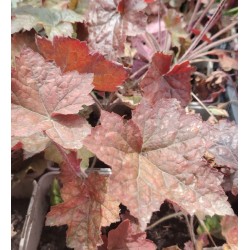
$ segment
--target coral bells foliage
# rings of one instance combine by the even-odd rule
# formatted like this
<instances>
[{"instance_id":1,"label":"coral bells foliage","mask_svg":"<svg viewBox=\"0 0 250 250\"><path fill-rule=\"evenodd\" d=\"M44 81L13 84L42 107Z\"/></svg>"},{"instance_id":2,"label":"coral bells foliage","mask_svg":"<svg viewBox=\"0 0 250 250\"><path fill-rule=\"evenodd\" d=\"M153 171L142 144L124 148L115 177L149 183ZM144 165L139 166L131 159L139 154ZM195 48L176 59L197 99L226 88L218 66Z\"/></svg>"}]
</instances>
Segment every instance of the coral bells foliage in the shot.
<instances>
[{"instance_id":1,"label":"coral bells foliage","mask_svg":"<svg viewBox=\"0 0 250 250\"><path fill-rule=\"evenodd\" d=\"M127 206L132 214L139 219L142 229L145 229L146 224L149 220L153 211L158 209L162 202L167 199L177 204L190 214L198 213L202 213L211 215L216 214L233 214L227 199L220 185L222 181L222 175L206 166L202 159L202 157L206 151L205 142L202 136L202 121L197 115L186 115L184 111L175 99L169 99L167 100L160 100L153 105L144 100L136 109L133 113L132 119L126 122L119 116L113 113L102 112L101 119L101 124L93 129L91 135L87 136L84 141L84 145L100 159L112 167L112 174L110 178L109 192L118 197L121 202Z\"/></svg>"},{"instance_id":2,"label":"coral bells foliage","mask_svg":"<svg viewBox=\"0 0 250 250\"><path fill-rule=\"evenodd\" d=\"M117 86L122 85L124 81L127 77L127 72L122 66L107 60L99 53L95 53L91 54L89 50L88 46L86 42L81 42L75 39L60 37L55 37L52 42L44 38L37 37L37 44L40 51L45 57L46 59L55 61L56 64L61 68L62 72L67 72L75 70L81 73L93 73L94 75L93 85L96 90L113 92L117 90Z\"/></svg>"},{"instance_id":3,"label":"coral bells foliage","mask_svg":"<svg viewBox=\"0 0 250 250\"><path fill-rule=\"evenodd\" d=\"M134 60L141 60L140 55L127 46L133 36L144 34L148 16L155 9L157 1L131 0L99 0L89 2L87 6L79 4L77 11L65 9L59 18L57 14L62 5L43 0L43 7L18 6L13 13L12 27L13 33L26 29L25 33L15 33L12 38L12 149L23 149L28 156L45 151L47 156L60 154L63 160L59 162L60 168L61 195L63 202L52 207L47 216L46 225L68 225L67 234L67 245L77 250L112 249L156 249L155 244L146 238L145 230L153 212L159 210L161 204L166 200L174 204L185 214L204 216L222 215L223 234L229 246L237 247L237 217L235 216L224 190L237 194L237 152L238 148L237 127L233 122L222 120L215 124L203 121L199 115L188 112L185 108L191 100L191 77L196 68L187 60L178 61L173 52L154 51L151 60L139 73L145 72L141 77L131 72ZM120 220L119 207L121 203L127 207L133 217L138 221L137 230L133 229L132 221L128 219L122 220L118 227L101 237L101 227L107 226ZM129 118L113 113L123 102L121 96L125 98L139 96L140 103L134 105ZM77 27L74 23L83 21L89 32L85 42L68 36L77 37ZM109 175L102 175L93 171L93 166L99 168L100 160L113 172ZM94 154L90 173L81 168ZM158 42L150 34L146 34L148 41L154 44ZM63 14L67 12L72 13L69 20ZM55 144L58 152L47 152L52 149ZM213 159L213 168L206 155ZM53 13L43 18L41 13ZM103 245L102 238L107 242Z\"/></svg>"}]
</instances>

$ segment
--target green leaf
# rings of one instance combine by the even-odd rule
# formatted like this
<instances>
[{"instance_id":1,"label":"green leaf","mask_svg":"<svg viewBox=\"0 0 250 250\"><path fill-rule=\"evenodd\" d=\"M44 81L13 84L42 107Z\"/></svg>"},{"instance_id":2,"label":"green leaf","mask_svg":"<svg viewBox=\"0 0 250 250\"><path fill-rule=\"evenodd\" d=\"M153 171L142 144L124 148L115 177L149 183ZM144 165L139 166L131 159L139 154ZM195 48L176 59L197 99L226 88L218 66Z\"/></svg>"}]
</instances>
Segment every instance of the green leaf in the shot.
<instances>
[{"instance_id":1,"label":"green leaf","mask_svg":"<svg viewBox=\"0 0 250 250\"><path fill-rule=\"evenodd\" d=\"M94 157L94 154L88 150L87 149L86 147L83 147L77 151L77 158L80 159L81 159L81 161L80 166L82 170L86 170L84 169L88 168L89 164L89 159L92 157Z\"/></svg>"},{"instance_id":2,"label":"green leaf","mask_svg":"<svg viewBox=\"0 0 250 250\"><path fill-rule=\"evenodd\" d=\"M62 197L61 199L60 186L58 181L55 177L52 183L50 194L50 204L53 206L59 204L63 202Z\"/></svg>"},{"instance_id":3,"label":"green leaf","mask_svg":"<svg viewBox=\"0 0 250 250\"><path fill-rule=\"evenodd\" d=\"M33 7L29 5L24 6L12 9L12 23L11 32L12 34L18 32L22 30L30 30L33 28L38 32L44 28L46 34L51 41L54 36L72 36L73 32L74 32L73 28L72 23L79 22L83 22L83 16L78 14L73 11L68 9L60 10L55 9L41 8Z\"/></svg>"},{"instance_id":4,"label":"green leaf","mask_svg":"<svg viewBox=\"0 0 250 250\"><path fill-rule=\"evenodd\" d=\"M222 239L223 239L223 236L221 234L221 226L220 222L221 220L221 216L215 215L213 216L206 216L204 222L206 229L201 225L197 228L197 232L199 235L208 233L207 232L207 231L212 235L217 238Z\"/></svg>"}]
</instances>

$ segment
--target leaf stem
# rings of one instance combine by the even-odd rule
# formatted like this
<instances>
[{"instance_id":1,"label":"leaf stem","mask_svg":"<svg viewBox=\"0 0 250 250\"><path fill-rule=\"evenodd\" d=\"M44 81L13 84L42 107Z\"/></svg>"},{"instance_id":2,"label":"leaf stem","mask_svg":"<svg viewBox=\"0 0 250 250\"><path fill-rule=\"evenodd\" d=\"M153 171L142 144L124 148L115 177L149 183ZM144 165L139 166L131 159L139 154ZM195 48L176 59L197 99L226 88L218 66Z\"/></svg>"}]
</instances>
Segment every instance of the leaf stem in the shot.
<instances>
[{"instance_id":1,"label":"leaf stem","mask_svg":"<svg viewBox=\"0 0 250 250\"><path fill-rule=\"evenodd\" d=\"M196 248L196 241L194 232L192 227L191 224L193 225L193 222L191 223L188 218L188 216L184 214L184 215L186 222L187 226L191 239L192 242L194 247ZM192 215L191 220L193 220L193 216Z\"/></svg>"},{"instance_id":2,"label":"leaf stem","mask_svg":"<svg viewBox=\"0 0 250 250\"><path fill-rule=\"evenodd\" d=\"M95 155L94 158L90 167L89 168L89 169L93 169L96 163L97 159L97 157Z\"/></svg>"},{"instance_id":3,"label":"leaf stem","mask_svg":"<svg viewBox=\"0 0 250 250\"><path fill-rule=\"evenodd\" d=\"M199 18L198 19L192 27L193 29L198 25L209 10L211 6L214 2L214 0L211 0L203 11Z\"/></svg>"},{"instance_id":4,"label":"leaf stem","mask_svg":"<svg viewBox=\"0 0 250 250\"><path fill-rule=\"evenodd\" d=\"M187 60L189 60L203 56L208 54L212 54L210 53L212 52L206 51L217 46L219 46L219 45L230 41L233 40L238 37L238 34L234 34L234 35L221 39L215 42L211 43L204 47L203 48L197 47L197 49L193 51L193 52L188 58L187 56Z\"/></svg>"},{"instance_id":5,"label":"leaf stem","mask_svg":"<svg viewBox=\"0 0 250 250\"><path fill-rule=\"evenodd\" d=\"M200 219L199 216L196 215L197 218L200 224L205 230L209 238L214 246L217 247L217 246L212 237L205 224L203 221L203 220Z\"/></svg>"},{"instance_id":6,"label":"leaf stem","mask_svg":"<svg viewBox=\"0 0 250 250\"><path fill-rule=\"evenodd\" d=\"M130 79L132 79L137 75L143 71L143 70L148 68L149 64L147 62L147 64L143 66L132 74L130 77Z\"/></svg>"},{"instance_id":7,"label":"leaf stem","mask_svg":"<svg viewBox=\"0 0 250 250\"><path fill-rule=\"evenodd\" d=\"M55 142L54 143L55 145L58 150L62 156L64 160L64 161L77 176L87 178L87 177L86 173L80 170L80 166L79 165L79 169L77 169L73 166L72 166L71 162L70 162L66 152L65 149Z\"/></svg>"},{"instance_id":8,"label":"leaf stem","mask_svg":"<svg viewBox=\"0 0 250 250\"><path fill-rule=\"evenodd\" d=\"M239 21L235 21L218 32L211 37L210 38L211 41L213 41L219 36L226 32L230 29L234 27L238 22ZM202 44L195 49L194 48L193 53L197 52L197 51L202 49L203 48L208 44L207 42L203 42ZM219 40L221 40L220 38Z\"/></svg>"},{"instance_id":9,"label":"leaf stem","mask_svg":"<svg viewBox=\"0 0 250 250\"><path fill-rule=\"evenodd\" d=\"M213 119L217 122L219 121L217 119L209 110L197 96L192 92L191 93L191 94L198 102L209 114L212 118L213 116Z\"/></svg>"},{"instance_id":10,"label":"leaf stem","mask_svg":"<svg viewBox=\"0 0 250 250\"><path fill-rule=\"evenodd\" d=\"M187 59L190 54L195 48L201 40L202 38L213 25L214 24L214 20L216 20L216 19L221 12L227 0L222 0L217 8L215 12L208 22L206 24L202 31L200 33L192 43L188 49L186 51L183 56L179 59L178 64Z\"/></svg>"},{"instance_id":11,"label":"leaf stem","mask_svg":"<svg viewBox=\"0 0 250 250\"><path fill-rule=\"evenodd\" d=\"M185 215L181 212L178 212L173 214L167 215L165 216L160 219L151 225L146 228L146 230L150 230L161 223L168 220L176 217L182 216Z\"/></svg>"},{"instance_id":12,"label":"leaf stem","mask_svg":"<svg viewBox=\"0 0 250 250\"><path fill-rule=\"evenodd\" d=\"M94 100L96 105L97 105L98 108L100 112L102 112L100 111L104 109L102 105L98 99L93 91L90 93Z\"/></svg>"},{"instance_id":13,"label":"leaf stem","mask_svg":"<svg viewBox=\"0 0 250 250\"><path fill-rule=\"evenodd\" d=\"M159 45L160 49L162 44L161 41L162 36L160 35L162 35L161 32L162 34L161 29L161 21L160 12L161 0L158 0L158 37Z\"/></svg>"},{"instance_id":14,"label":"leaf stem","mask_svg":"<svg viewBox=\"0 0 250 250\"><path fill-rule=\"evenodd\" d=\"M204 58L200 58L202 59L198 59L190 60L190 63L205 62L216 62L216 63L220 61L218 59Z\"/></svg>"},{"instance_id":15,"label":"leaf stem","mask_svg":"<svg viewBox=\"0 0 250 250\"><path fill-rule=\"evenodd\" d=\"M190 20L187 28L187 31L190 32L192 24L196 16L198 11L201 4L201 0L198 0L196 3L195 7Z\"/></svg>"},{"instance_id":16,"label":"leaf stem","mask_svg":"<svg viewBox=\"0 0 250 250\"><path fill-rule=\"evenodd\" d=\"M160 51L161 49L158 43L151 33L150 33L146 31L145 33L145 37L151 47L152 48L153 48L155 52Z\"/></svg>"}]
</instances>

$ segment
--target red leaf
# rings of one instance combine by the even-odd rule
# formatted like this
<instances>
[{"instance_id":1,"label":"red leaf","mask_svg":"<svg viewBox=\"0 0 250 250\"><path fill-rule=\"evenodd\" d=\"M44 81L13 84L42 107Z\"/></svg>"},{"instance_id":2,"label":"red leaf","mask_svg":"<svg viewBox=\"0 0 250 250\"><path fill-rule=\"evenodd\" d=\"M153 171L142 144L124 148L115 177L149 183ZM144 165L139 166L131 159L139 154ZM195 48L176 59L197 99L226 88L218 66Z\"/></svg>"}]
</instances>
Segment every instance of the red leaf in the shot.
<instances>
[{"instance_id":1,"label":"red leaf","mask_svg":"<svg viewBox=\"0 0 250 250\"><path fill-rule=\"evenodd\" d=\"M118 2L118 8L117 6L118 11L122 14L124 14L125 10L125 6L126 6L125 0L120 0L119 4Z\"/></svg>"},{"instance_id":2,"label":"red leaf","mask_svg":"<svg viewBox=\"0 0 250 250\"><path fill-rule=\"evenodd\" d=\"M51 211L47 214L46 225L51 226L57 226L67 224L68 228L66 238L67 246L76 249L74 250L91 249L97 249L97 245L103 244L100 235L100 230L101 226L106 226L114 221L119 220L119 203L114 201L112 197L107 194L107 178L96 173L91 174L86 180L76 176L71 170L67 164L62 164L60 178L63 184L63 188L61 190L61 194L63 201L61 204L51 207Z\"/></svg>"},{"instance_id":3,"label":"red leaf","mask_svg":"<svg viewBox=\"0 0 250 250\"><path fill-rule=\"evenodd\" d=\"M141 233L133 234L131 227L131 224L129 220L123 220L116 229L111 230L108 235L108 250L138 250L155 250L156 248L155 244L151 241L146 239L146 234L145 232Z\"/></svg>"},{"instance_id":4,"label":"red leaf","mask_svg":"<svg viewBox=\"0 0 250 250\"><path fill-rule=\"evenodd\" d=\"M140 84L140 86L144 92L144 96L152 103L154 103L158 100L162 98L175 98L180 101L182 106L186 106L190 102L191 98L191 90L190 75L195 69L191 67L188 61L186 61L178 65L176 65L170 70L172 55L166 55L160 52L158 52L153 56L151 64L148 71L143 79Z\"/></svg>"},{"instance_id":5,"label":"red leaf","mask_svg":"<svg viewBox=\"0 0 250 250\"><path fill-rule=\"evenodd\" d=\"M134 36L143 33L145 29L147 18L145 14L141 11L148 5L142 0L126 0L128 1L120 0L113 1L107 0L101 0L95 1L91 0L89 6L89 10L86 15L86 20L88 20L89 28L89 42L92 49L100 52L106 56L113 59L115 58L124 52L124 45L127 36Z\"/></svg>"},{"instance_id":6,"label":"red leaf","mask_svg":"<svg viewBox=\"0 0 250 250\"><path fill-rule=\"evenodd\" d=\"M199 212L209 215L217 214L221 215L228 214L234 214L227 200L227 197L220 185L222 181L222 175L206 166L204 164L202 160L205 150L205 144L200 134L202 122L199 116L193 115L187 115L175 99L162 99L152 105L145 101L138 105L133 114L133 118L125 123L122 118L117 115L112 113L102 112L100 125L92 129L91 135L87 136L84 140L84 145L91 151L96 154L99 159L112 167L112 174L110 178L110 192L129 209L132 215L138 218L143 229L144 229L151 216L152 211L158 210L165 198L175 203L191 214Z\"/></svg>"},{"instance_id":7,"label":"red leaf","mask_svg":"<svg viewBox=\"0 0 250 250\"><path fill-rule=\"evenodd\" d=\"M11 150L17 150L22 149L22 145L23 146L21 142L17 142L16 144L11 147Z\"/></svg>"},{"instance_id":8,"label":"red leaf","mask_svg":"<svg viewBox=\"0 0 250 250\"><path fill-rule=\"evenodd\" d=\"M197 36L201 33L200 30L196 29L191 29L191 32L195 35ZM206 36L208 35L204 34L201 39L206 42L211 43L211 40Z\"/></svg>"},{"instance_id":9,"label":"red leaf","mask_svg":"<svg viewBox=\"0 0 250 250\"><path fill-rule=\"evenodd\" d=\"M224 216L221 221L221 223L222 235L225 237L226 241L231 248L233 250L239 249L238 248L238 217L236 216Z\"/></svg>"},{"instance_id":10,"label":"red leaf","mask_svg":"<svg viewBox=\"0 0 250 250\"><path fill-rule=\"evenodd\" d=\"M87 45L86 42L82 42L76 39L61 37L54 37L53 43L45 38L37 37L37 45L39 49L46 59L50 60L54 60L64 73L65 72L76 70L80 73L94 73L94 77L93 84L97 90L104 91L108 91L113 92L117 90L117 86L122 85L124 81L127 77L127 73L125 69L120 65L114 63L105 59L101 54L97 53L91 54Z\"/></svg>"},{"instance_id":11,"label":"red leaf","mask_svg":"<svg viewBox=\"0 0 250 250\"><path fill-rule=\"evenodd\" d=\"M16 67L12 72L12 136L17 137L28 137L44 131L48 137L65 148L74 149L82 147L82 140L90 131L90 127L86 120L77 115L78 112L83 104L90 105L93 101L89 94L93 87L91 84L93 78L92 74L84 74L80 75L76 72L70 72L66 74L62 74L60 70L53 63L47 62L37 53L28 48L21 51L20 57L16 58Z\"/></svg>"}]
</instances>

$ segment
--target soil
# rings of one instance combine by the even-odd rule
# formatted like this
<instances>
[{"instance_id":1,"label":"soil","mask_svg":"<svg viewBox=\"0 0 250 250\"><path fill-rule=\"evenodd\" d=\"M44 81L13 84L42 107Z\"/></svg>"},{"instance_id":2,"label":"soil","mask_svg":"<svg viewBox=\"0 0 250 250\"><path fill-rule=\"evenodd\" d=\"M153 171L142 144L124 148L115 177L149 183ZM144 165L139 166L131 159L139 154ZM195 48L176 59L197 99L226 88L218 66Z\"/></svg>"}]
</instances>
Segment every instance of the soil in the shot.
<instances>
[{"instance_id":1,"label":"soil","mask_svg":"<svg viewBox=\"0 0 250 250\"><path fill-rule=\"evenodd\" d=\"M43 229L40 242L38 248L38 250L69 250L73 248L68 248L66 245L66 234L67 226L62 226L58 227L54 226L55 227L49 227L45 226Z\"/></svg>"},{"instance_id":2,"label":"soil","mask_svg":"<svg viewBox=\"0 0 250 250\"><path fill-rule=\"evenodd\" d=\"M190 240L190 237L185 220L186 219L183 216L170 219L156 226L150 230L147 230L147 238L153 241L157 246L157 250L160 250L165 247L176 245L178 245L179 248L183 249L185 243ZM159 211L153 213L149 225L150 225L167 215L173 214L176 212L175 211L170 203L166 202L164 202L161 206Z\"/></svg>"}]
</instances>

